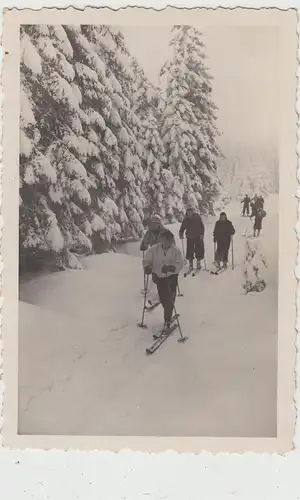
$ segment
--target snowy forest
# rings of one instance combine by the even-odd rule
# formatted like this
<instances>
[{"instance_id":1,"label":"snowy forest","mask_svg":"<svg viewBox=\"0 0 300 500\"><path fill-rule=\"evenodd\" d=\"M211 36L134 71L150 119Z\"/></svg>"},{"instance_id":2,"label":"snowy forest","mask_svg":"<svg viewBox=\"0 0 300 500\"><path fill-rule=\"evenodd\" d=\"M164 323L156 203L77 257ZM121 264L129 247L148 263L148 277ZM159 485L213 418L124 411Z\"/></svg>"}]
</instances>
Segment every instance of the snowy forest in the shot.
<instances>
[{"instance_id":1,"label":"snowy forest","mask_svg":"<svg viewBox=\"0 0 300 500\"><path fill-rule=\"evenodd\" d=\"M231 146L226 145L226 157L221 160L218 170L219 176L225 192L229 197L234 198L244 197L247 192L251 197L256 193L265 196L269 194L275 194L279 192L279 173L278 154L277 147L272 144L258 144L257 142L252 144L238 143Z\"/></svg>"},{"instance_id":2,"label":"snowy forest","mask_svg":"<svg viewBox=\"0 0 300 500\"><path fill-rule=\"evenodd\" d=\"M127 50L123 35L118 29L103 25L27 25L21 27L20 38L21 47L20 78L21 105L20 116L20 269L32 261L54 263L62 267L81 268L77 255L106 251L116 241L140 238L144 231L144 223L151 212L159 213L165 222L181 220L187 205L192 205L203 214L213 214L215 201L220 193L220 183L217 173L217 163L220 153L217 146L216 107L211 98L212 78L205 64L205 48L200 32L189 26L173 26L171 42L172 57L160 68L167 84L164 89L157 88L150 82L136 59Z\"/></svg>"}]
</instances>

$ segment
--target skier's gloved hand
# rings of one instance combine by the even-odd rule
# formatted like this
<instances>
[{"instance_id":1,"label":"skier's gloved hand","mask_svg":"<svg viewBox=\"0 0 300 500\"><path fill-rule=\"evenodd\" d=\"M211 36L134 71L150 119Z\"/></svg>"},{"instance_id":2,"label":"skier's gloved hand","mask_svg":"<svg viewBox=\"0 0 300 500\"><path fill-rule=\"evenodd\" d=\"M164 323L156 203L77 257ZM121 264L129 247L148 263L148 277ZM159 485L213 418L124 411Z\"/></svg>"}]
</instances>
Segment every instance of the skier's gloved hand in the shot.
<instances>
[{"instance_id":1,"label":"skier's gloved hand","mask_svg":"<svg viewBox=\"0 0 300 500\"><path fill-rule=\"evenodd\" d=\"M152 269L148 264L144 269L144 271L146 275L150 275L152 273Z\"/></svg>"},{"instance_id":2,"label":"skier's gloved hand","mask_svg":"<svg viewBox=\"0 0 300 500\"><path fill-rule=\"evenodd\" d=\"M163 265L162 269L161 267L161 272L165 274L169 272L169 266L165 265Z\"/></svg>"},{"instance_id":3,"label":"skier's gloved hand","mask_svg":"<svg viewBox=\"0 0 300 500\"><path fill-rule=\"evenodd\" d=\"M169 265L168 268L168 272L175 272L176 268L174 265Z\"/></svg>"}]
</instances>

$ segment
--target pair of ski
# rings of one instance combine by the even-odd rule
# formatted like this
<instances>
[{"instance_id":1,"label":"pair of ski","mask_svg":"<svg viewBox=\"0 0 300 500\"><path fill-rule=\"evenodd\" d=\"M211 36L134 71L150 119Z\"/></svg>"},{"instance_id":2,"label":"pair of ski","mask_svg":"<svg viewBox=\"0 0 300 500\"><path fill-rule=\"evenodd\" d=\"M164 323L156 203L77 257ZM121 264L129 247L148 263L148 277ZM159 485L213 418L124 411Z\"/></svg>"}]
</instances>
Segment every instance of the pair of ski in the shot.
<instances>
[{"instance_id":1,"label":"pair of ski","mask_svg":"<svg viewBox=\"0 0 300 500\"><path fill-rule=\"evenodd\" d=\"M211 270L210 273L213 275L218 275L222 273L228 269L223 267L222 267L220 268L215 270Z\"/></svg>"},{"instance_id":2,"label":"pair of ski","mask_svg":"<svg viewBox=\"0 0 300 500\"><path fill-rule=\"evenodd\" d=\"M163 327L161 331L158 333L153 335L154 343L148 348L146 348L146 353L149 354L153 354L164 342L172 333L178 326L178 323L174 322L178 319L179 315L180 314L176 314L172 317L171 321L170 326L169 328Z\"/></svg>"},{"instance_id":3,"label":"pair of ski","mask_svg":"<svg viewBox=\"0 0 300 500\"><path fill-rule=\"evenodd\" d=\"M202 268L198 269L188 269L184 274L185 279L187 276L192 275L193 278L198 272L202 271Z\"/></svg>"}]
</instances>

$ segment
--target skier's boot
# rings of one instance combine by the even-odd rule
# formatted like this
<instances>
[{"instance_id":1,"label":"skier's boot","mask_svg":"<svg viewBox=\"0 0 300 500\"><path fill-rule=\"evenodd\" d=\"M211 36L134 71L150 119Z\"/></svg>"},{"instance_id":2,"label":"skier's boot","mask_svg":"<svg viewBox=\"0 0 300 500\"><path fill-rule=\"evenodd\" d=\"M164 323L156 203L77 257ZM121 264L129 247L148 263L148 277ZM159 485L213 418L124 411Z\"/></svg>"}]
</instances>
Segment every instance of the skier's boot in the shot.
<instances>
[{"instance_id":1,"label":"skier's boot","mask_svg":"<svg viewBox=\"0 0 300 500\"><path fill-rule=\"evenodd\" d=\"M170 329L171 323L170 321L165 321L164 326L164 331L168 331Z\"/></svg>"},{"instance_id":2,"label":"skier's boot","mask_svg":"<svg viewBox=\"0 0 300 500\"><path fill-rule=\"evenodd\" d=\"M201 261L199 260L197 260L197 269L198 271L201 270Z\"/></svg>"},{"instance_id":3,"label":"skier's boot","mask_svg":"<svg viewBox=\"0 0 300 500\"><path fill-rule=\"evenodd\" d=\"M189 263L189 271L193 271L193 260L190 260Z\"/></svg>"},{"instance_id":4,"label":"skier's boot","mask_svg":"<svg viewBox=\"0 0 300 500\"><path fill-rule=\"evenodd\" d=\"M226 270L228 266L226 261L225 263L224 261L223 266L224 270Z\"/></svg>"}]
</instances>

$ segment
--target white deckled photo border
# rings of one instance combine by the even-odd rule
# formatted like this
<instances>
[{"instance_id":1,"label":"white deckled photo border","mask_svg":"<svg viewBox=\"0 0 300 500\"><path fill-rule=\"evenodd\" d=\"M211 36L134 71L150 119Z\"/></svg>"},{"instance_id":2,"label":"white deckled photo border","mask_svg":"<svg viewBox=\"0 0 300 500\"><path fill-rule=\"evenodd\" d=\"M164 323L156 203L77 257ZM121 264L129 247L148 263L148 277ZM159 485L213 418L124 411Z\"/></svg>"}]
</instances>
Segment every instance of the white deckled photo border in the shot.
<instances>
[{"instance_id":1,"label":"white deckled photo border","mask_svg":"<svg viewBox=\"0 0 300 500\"><path fill-rule=\"evenodd\" d=\"M4 103L3 108L3 192L2 211L4 222L2 237L2 255L4 266L2 284L4 303L2 310L2 334L4 350L4 379L5 389L3 409L3 446L22 448L105 450L116 452L125 449L146 452L163 452L170 449L182 453L198 453L202 451L239 453L246 452L287 452L292 449L296 415L294 403L295 383L295 357L296 289L295 268L297 252L295 229L297 222L296 179L297 151L296 77L297 67L297 15L295 10L263 9L213 9L201 8L201 26L214 24L265 25L279 26L282 35L280 48L281 84L285 91L280 92L280 115L281 119L280 148L279 244L279 299L278 322L278 438L210 438L126 436L35 436L17 435L18 354L18 194L18 148L14 147L19 141L19 25L24 24L97 24L97 18L101 24L135 25L148 24L195 24L195 10L173 8L169 7L160 11L151 10L140 7L129 7L125 9L115 10L107 8L66 9L10 10L4 12L3 46L6 53L3 66Z\"/></svg>"}]
</instances>

